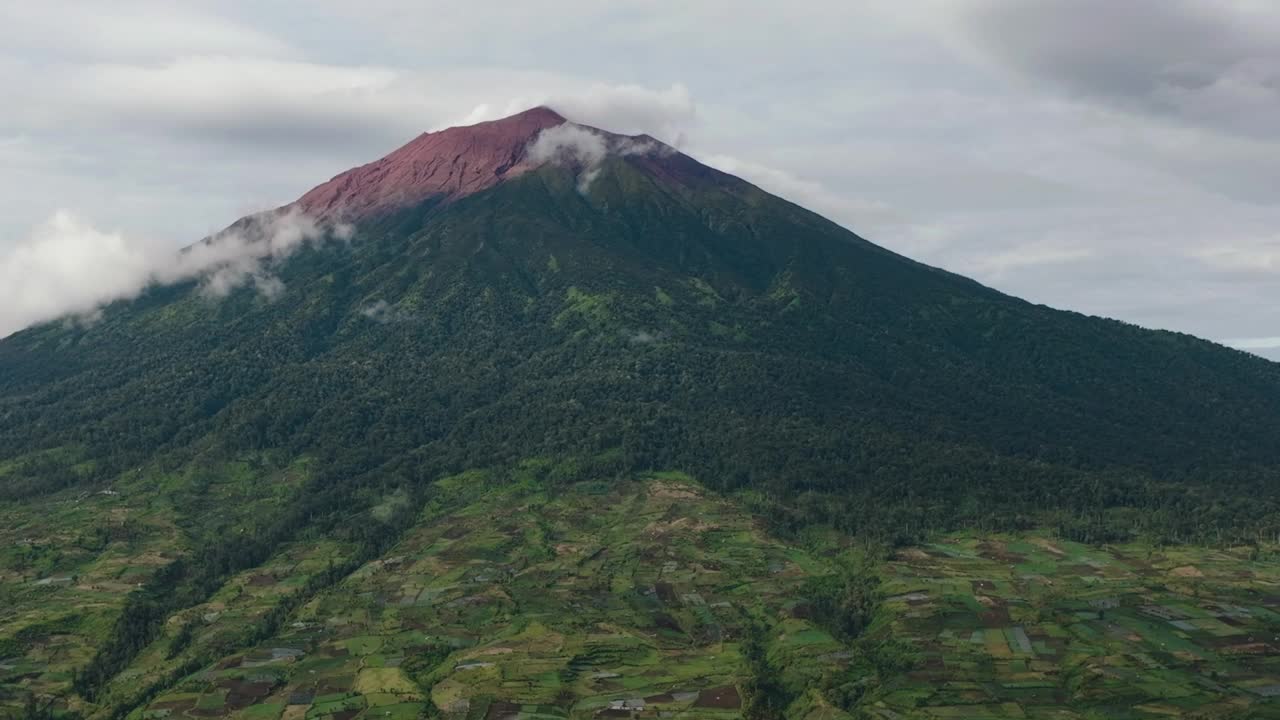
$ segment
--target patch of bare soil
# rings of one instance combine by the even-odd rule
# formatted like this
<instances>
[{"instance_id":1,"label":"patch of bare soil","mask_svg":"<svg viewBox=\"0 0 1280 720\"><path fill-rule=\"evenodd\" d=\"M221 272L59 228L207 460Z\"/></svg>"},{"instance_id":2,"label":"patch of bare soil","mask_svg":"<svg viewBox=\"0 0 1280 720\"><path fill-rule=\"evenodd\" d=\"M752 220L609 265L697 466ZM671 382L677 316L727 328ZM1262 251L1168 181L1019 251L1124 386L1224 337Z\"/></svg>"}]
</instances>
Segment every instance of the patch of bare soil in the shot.
<instances>
[{"instance_id":1,"label":"patch of bare soil","mask_svg":"<svg viewBox=\"0 0 1280 720\"><path fill-rule=\"evenodd\" d=\"M693 499L701 497L701 494L695 489L689 486L666 481L655 481L649 485L649 493L651 497L658 499Z\"/></svg>"},{"instance_id":2,"label":"patch of bare soil","mask_svg":"<svg viewBox=\"0 0 1280 720\"><path fill-rule=\"evenodd\" d=\"M736 709L741 706L741 699L736 686L723 686L703 690L699 693L698 700L694 703L694 707Z\"/></svg>"},{"instance_id":3,"label":"patch of bare soil","mask_svg":"<svg viewBox=\"0 0 1280 720\"><path fill-rule=\"evenodd\" d=\"M1021 555L1008 551L1007 544L1002 541L985 541L979 544L977 548L979 555L987 559L993 560L1004 563L1013 564L1021 563L1025 558Z\"/></svg>"},{"instance_id":4,"label":"patch of bare soil","mask_svg":"<svg viewBox=\"0 0 1280 720\"><path fill-rule=\"evenodd\" d=\"M680 532L700 533L717 528L720 526L688 517L683 517L668 521L656 521L649 523L643 531L651 538L656 538Z\"/></svg>"},{"instance_id":5,"label":"patch of bare soil","mask_svg":"<svg viewBox=\"0 0 1280 720\"><path fill-rule=\"evenodd\" d=\"M1031 540L1032 543L1040 547L1051 554L1057 557L1064 557L1066 553L1047 539L1040 538L1036 538Z\"/></svg>"}]
</instances>

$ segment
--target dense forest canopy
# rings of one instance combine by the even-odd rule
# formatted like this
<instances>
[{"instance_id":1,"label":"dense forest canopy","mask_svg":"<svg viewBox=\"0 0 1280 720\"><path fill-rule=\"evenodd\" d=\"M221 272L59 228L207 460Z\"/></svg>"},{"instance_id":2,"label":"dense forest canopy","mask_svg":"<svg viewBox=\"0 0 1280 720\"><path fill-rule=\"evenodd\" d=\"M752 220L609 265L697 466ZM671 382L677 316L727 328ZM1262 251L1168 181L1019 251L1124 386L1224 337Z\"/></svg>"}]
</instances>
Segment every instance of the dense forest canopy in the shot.
<instances>
[{"instance_id":1,"label":"dense forest canopy","mask_svg":"<svg viewBox=\"0 0 1280 720\"><path fill-rule=\"evenodd\" d=\"M247 287L214 301L192 284L154 288L137 301L113 305L93 324L47 324L0 341L0 454L21 466L0 487L11 498L83 483L99 486L137 466L269 450L283 459L317 454L342 482L413 455L431 475L530 457L606 458L607 472L677 466L720 488L746 490L789 509L780 522L811 517L851 530L904 539L953 526L1009 527L1052 523L1081 538L1153 533L1177 539L1272 536L1277 528L1273 490L1280 447L1280 372L1274 364L1197 339L1036 306L882 250L816 215L679 155L673 158L614 157L587 192L581 192L570 169L550 165L453 202L432 201L360 222L352 240L309 246L272 269L287 289L274 298ZM654 167L680 167L679 181L669 180Z\"/></svg>"}]
</instances>

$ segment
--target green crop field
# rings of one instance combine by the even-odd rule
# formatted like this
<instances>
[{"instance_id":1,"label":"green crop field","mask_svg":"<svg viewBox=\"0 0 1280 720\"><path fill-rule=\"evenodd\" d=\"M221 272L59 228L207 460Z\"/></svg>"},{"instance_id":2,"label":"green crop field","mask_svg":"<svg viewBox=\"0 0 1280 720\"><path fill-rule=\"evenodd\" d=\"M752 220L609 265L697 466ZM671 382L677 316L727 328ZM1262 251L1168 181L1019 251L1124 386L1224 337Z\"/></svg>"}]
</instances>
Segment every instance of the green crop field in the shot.
<instances>
[{"instance_id":1,"label":"green crop field","mask_svg":"<svg viewBox=\"0 0 1280 720\"><path fill-rule=\"evenodd\" d=\"M878 689L866 708L879 717L1026 718L1280 717L1280 708L1270 700L1280 687L1280 563L1252 559L1249 550L1154 549L1128 545L1093 547L1041 537L978 537L955 534L932 545L900 551L886 566L881 628L909 641L919 654L917 666Z\"/></svg>"},{"instance_id":2,"label":"green crop field","mask_svg":"<svg viewBox=\"0 0 1280 720\"><path fill-rule=\"evenodd\" d=\"M102 689L102 707L129 705L132 718L350 719L437 716L461 719L784 717L793 720L864 718L1029 718L1280 717L1280 609L1280 562L1263 550L1081 545L1043 535L944 535L930 543L876 556L841 534L816 528L788 540L773 535L735 499L710 492L683 473L654 473L629 480L553 484L541 480L558 465L533 459L506 476L477 470L440 480L421 513L393 546L376 558L353 562L353 546L335 537L289 542L250 569L232 574L204 599L165 618L159 633ZM215 521L137 500L136 486L122 482L115 494L57 495L40 507L7 511L0 706L20 718L19 699L34 694L65 698L77 672L110 633L128 593L174 559L184 538L204 532L235 532L235 514ZM248 490L248 481L234 464L202 476L165 478L179 495L201 493L211 505ZM831 609L857 606L851 572L868 582L867 617L856 621ZM359 524L406 503L393 493L350 521ZM73 702L56 706L56 714L94 710Z\"/></svg>"},{"instance_id":3,"label":"green crop field","mask_svg":"<svg viewBox=\"0 0 1280 720\"><path fill-rule=\"evenodd\" d=\"M209 599L167 621L164 633L109 685L107 697L126 697L170 676L192 657L215 655L217 660L171 683L134 714L144 718L209 717L284 718L417 717L427 706L454 717L580 717L676 713L683 717L737 718L742 712L742 685L752 672L740 648L749 626L760 626L771 662L791 678L816 677L847 662L843 644L804 616L802 586L813 574L833 571L828 561L770 537L734 504L710 496L678 474L607 485L582 483L551 495L530 483L501 487L486 483L482 474L470 473L440 482L441 495L393 550L300 605L275 633L244 646L242 631L344 551L336 543L291 544L261 566L235 576ZM10 675L6 681L30 685L31 679ZM818 701L826 716L839 712Z\"/></svg>"}]
</instances>

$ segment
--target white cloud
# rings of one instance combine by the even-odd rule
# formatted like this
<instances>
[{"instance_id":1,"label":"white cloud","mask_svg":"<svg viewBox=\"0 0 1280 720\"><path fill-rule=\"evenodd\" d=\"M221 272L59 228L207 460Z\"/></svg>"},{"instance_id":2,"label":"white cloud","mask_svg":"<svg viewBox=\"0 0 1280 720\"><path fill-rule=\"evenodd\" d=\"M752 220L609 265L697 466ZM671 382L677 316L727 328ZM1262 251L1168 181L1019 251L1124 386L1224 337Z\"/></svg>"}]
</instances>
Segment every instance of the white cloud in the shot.
<instances>
[{"instance_id":1,"label":"white cloud","mask_svg":"<svg viewBox=\"0 0 1280 720\"><path fill-rule=\"evenodd\" d=\"M537 163L556 161L580 163L585 166L592 166L602 162L607 153L607 146L605 137L591 129L571 122L567 122L541 131L527 150L530 161Z\"/></svg>"},{"instance_id":2,"label":"white cloud","mask_svg":"<svg viewBox=\"0 0 1280 720\"><path fill-rule=\"evenodd\" d=\"M679 83L660 89L628 84L618 85L592 83L571 88L548 89L520 94L504 100L479 104L455 124L464 125L501 118L531 107L542 105L552 108L573 122L600 128L611 132L630 135L647 134L679 147L697 121L697 106L688 88Z\"/></svg>"},{"instance_id":3,"label":"white cloud","mask_svg":"<svg viewBox=\"0 0 1280 720\"><path fill-rule=\"evenodd\" d=\"M50 320L64 315L90 313L104 303L136 296L149 280L157 255L157 247L151 244L131 242L118 233L98 231L69 212L61 211L34 230L28 239L11 247L0 256L0 284L4 297L0 304L0 336L5 336L32 323Z\"/></svg>"},{"instance_id":4,"label":"white cloud","mask_svg":"<svg viewBox=\"0 0 1280 720\"><path fill-rule=\"evenodd\" d=\"M291 209L283 213L268 212L254 217L246 223L236 226L185 249L172 258L166 258L155 267L153 273L154 280L161 283L171 283L193 278L202 278L202 291L209 297L223 297L251 281L260 292L269 298L277 297L283 289L282 283L271 275L266 264L286 258L307 242L318 242L330 236L330 231L314 219Z\"/></svg>"},{"instance_id":5,"label":"white cloud","mask_svg":"<svg viewBox=\"0 0 1280 720\"><path fill-rule=\"evenodd\" d=\"M364 317L380 324L388 324L411 321L415 318L412 313L388 303L380 299L360 308L359 313Z\"/></svg>"},{"instance_id":6,"label":"white cloud","mask_svg":"<svg viewBox=\"0 0 1280 720\"><path fill-rule=\"evenodd\" d=\"M327 226L297 212L265 213L176 253L168 243L125 238L118 232L102 232L69 211L60 211L0 256L0 338L30 325L68 316L93 316L104 304L136 297L149 286L198 279L205 297L219 298L251 282L260 294L272 300L284 291L284 284L269 271L271 264L287 257L305 244L321 242L329 238L349 239L351 230L346 226Z\"/></svg>"},{"instance_id":7,"label":"white cloud","mask_svg":"<svg viewBox=\"0 0 1280 720\"><path fill-rule=\"evenodd\" d=\"M636 85L606 85L597 83L579 92L549 97L544 103L574 121L622 134L649 134L677 147L683 144L685 135L696 122L697 116L696 104L687 87L678 83L660 91Z\"/></svg>"},{"instance_id":8,"label":"white cloud","mask_svg":"<svg viewBox=\"0 0 1280 720\"><path fill-rule=\"evenodd\" d=\"M540 132L528 149L528 157L531 162L538 164L549 162L571 166L578 174L578 191L585 193L598 174L608 151L606 140L604 136L587 128L571 123L565 123Z\"/></svg>"},{"instance_id":9,"label":"white cloud","mask_svg":"<svg viewBox=\"0 0 1280 720\"><path fill-rule=\"evenodd\" d=\"M36 2L0 2L0 45L10 51L25 50L34 54L58 53L62 56L127 58L136 59L161 58L184 54L208 52L276 56L292 53L289 46L277 38L247 25L231 21L221 16L171 2L120 0L104 3L69 0L40 0Z\"/></svg>"},{"instance_id":10,"label":"white cloud","mask_svg":"<svg viewBox=\"0 0 1280 720\"><path fill-rule=\"evenodd\" d=\"M142 129L161 129L169 132L259 144L309 142L350 134L384 136L408 130L404 120L424 110L421 98L401 87L402 74L382 67L337 67L303 62L219 56L185 57L158 65L118 64L92 64L79 69L64 81L65 103L94 112L89 121L109 120L122 127Z\"/></svg>"},{"instance_id":11,"label":"white cloud","mask_svg":"<svg viewBox=\"0 0 1280 720\"><path fill-rule=\"evenodd\" d=\"M0 126L26 131L115 132L154 139L157 132L176 142L214 143L242 148L267 148L276 153L292 149L353 150L352 160L367 161L424 131L496 119L539 105L549 105L575 121L622 133L647 133L674 143L681 142L696 120L696 106L688 89L678 84L656 90L636 85L607 85L561 74L527 70L454 69L437 72L418 72L401 67L373 64L350 65L241 54L186 53L162 60L93 61L45 66L0 58L0 87L7 87L12 103Z\"/></svg>"},{"instance_id":12,"label":"white cloud","mask_svg":"<svg viewBox=\"0 0 1280 720\"><path fill-rule=\"evenodd\" d=\"M661 332L653 332L646 330L624 330L622 334L630 343L641 345L647 345L656 343L664 339L665 334Z\"/></svg>"},{"instance_id":13,"label":"white cloud","mask_svg":"<svg viewBox=\"0 0 1280 720\"><path fill-rule=\"evenodd\" d=\"M607 136L591 128L571 122L567 122L541 131L528 148L528 159L536 165L549 162L569 166L577 172L579 192L585 193L600 172L605 158L610 155L624 156L674 152L672 148L656 141L625 137Z\"/></svg>"},{"instance_id":14,"label":"white cloud","mask_svg":"<svg viewBox=\"0 0 1280 720\"><path fill-rule=\"evenodd\" d=\"M1239 349L1246 350L1256 350L1275 349L1280 348L1280 337L1261 337L1255 338L1230 339L1221 341L1225 345Z\"/></svg>"}]
</instances>

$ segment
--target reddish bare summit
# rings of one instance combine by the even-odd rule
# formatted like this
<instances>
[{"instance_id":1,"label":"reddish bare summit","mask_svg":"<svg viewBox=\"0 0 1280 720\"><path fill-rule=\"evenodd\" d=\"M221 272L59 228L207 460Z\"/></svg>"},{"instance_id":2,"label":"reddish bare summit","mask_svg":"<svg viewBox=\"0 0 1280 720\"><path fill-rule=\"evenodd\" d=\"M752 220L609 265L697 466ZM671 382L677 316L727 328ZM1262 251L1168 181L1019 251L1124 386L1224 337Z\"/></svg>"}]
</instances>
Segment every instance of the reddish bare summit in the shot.
<instances>
[{"instance_id":1,"label":"reddish bare summit","mask_svg":"<svg viewBox=\"0 0 1280 720\"><path fill-rule=\"evenodd\" d=\"M525 159L526 147L542 130L565 123L565 118L545 107L538 107L498 120L423 134L381 159L345 172L306 193L295 204L306 212L319 218L355 220L378 213L413 206L433 196L452 200L492 187L504 179L517 176L533 168Z\"/></svg>"}]
</instances>

